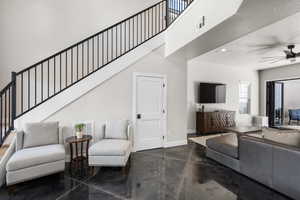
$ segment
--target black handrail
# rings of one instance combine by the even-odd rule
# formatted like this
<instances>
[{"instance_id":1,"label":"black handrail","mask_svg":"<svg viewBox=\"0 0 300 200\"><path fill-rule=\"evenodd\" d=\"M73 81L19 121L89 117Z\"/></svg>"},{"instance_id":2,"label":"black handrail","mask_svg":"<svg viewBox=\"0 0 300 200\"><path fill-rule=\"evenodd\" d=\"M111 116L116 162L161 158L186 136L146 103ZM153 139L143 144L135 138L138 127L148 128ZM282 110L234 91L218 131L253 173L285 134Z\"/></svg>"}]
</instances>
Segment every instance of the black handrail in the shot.
<instances>
[{"instance_id":1,"label":"black handrail","mask_svg":"<svg viewBox=\"0 0 300 200\"><path fill-rule=\"evenodd\" d=\"M105 32L108 30L113 28L126 21L131 19L144 12L147 11L152 8L166 1L167 0L163 0L163 1L157 3L129 17L117 23L106 28L105 29L82 40L69 47L62 50L34 64L29 67L22 70L17 73L17 75L18 75L24 72L29 70L37 65L38 65L54 57L59 55L60 54L69 50L91 39L96 36Z\"/></svg>"},{"instance_id":2,"label":"black handrail","mask_svg":"<svg viewBox=\"0 0 300 200\"><path fill-rule=\"evenodd\" d=\"M60 93L121 57L164 31L194 0L163 0L109 27L78 42L73 45L58 52L16 73L12 72L12 80L0 93L0 147L5 138L14 127L14 120L35 108Z\"/></svg>"}]
</instances>

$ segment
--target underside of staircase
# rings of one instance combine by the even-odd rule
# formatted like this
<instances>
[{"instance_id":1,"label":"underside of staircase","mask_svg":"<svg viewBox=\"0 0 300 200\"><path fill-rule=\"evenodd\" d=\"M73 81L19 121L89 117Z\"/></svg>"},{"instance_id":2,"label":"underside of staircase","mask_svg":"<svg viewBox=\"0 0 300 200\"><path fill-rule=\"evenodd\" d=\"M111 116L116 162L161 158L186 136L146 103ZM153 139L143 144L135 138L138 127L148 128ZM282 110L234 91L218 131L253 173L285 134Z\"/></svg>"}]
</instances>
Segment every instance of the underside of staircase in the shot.
<instances>
[{"instance_id":1,"label":"underside of staircase","mask_svg":"<svg viewBox=\"0 0 300 200\"><path fill-rule=\"evenodd\" d=\"M175 20L194 0L163 0L97 33L87 38L32 65L18 72L12 72L11 77L11 82L0 91L0 148L7 137L15 127L15 121L48 101L59 94L82 82L82 80L87 79L96 73L105 73L101 70L107 69L113 63L120 59L167 29Z\"/></svg>"}]
</instances>

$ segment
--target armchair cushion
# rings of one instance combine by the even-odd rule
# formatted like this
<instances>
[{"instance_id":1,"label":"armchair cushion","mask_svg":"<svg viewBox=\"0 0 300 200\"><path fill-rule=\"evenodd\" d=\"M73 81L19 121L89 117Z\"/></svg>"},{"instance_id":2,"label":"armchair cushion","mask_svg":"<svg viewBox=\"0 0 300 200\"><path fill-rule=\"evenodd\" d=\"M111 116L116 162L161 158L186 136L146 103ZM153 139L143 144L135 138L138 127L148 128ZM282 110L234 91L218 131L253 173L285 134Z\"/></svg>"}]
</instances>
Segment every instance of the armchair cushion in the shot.
<instances>
[{"instance_id":1,"label":"armchair cushion","mask_svg":"<svg viewBox=\"0 0 300 200\"><path fill-rule=\"evenodd\" d=\"M7 171L13 171L22 169L39 165L52 162L63 160L65 159L65 151L64 146L59 144L54 144L56 145L51 145L36 147L24 149L18 151L11 157L6 166Z\"/></svg>"},{"instance_id":2,"label":"armchair cushion","mask_svg":"<svg viewBox=\"0 0 300 200\"><path fill-rule=\"evenodd\" d=\"M59 139L58 122L47 122L45 123L31 123L25 124L24 131L23 144L23 148L26 148L40 146L53 144L57 144L59 143Z\"/></svg>"},{"instance_id":3,"label":"armchair cushion","mask_svg":"<svg viewBox=\"0 0 300 200\"><path fill-rule=\"evenodd\" d=\"M124 156L130 149L130 141L126 140L114 139L104 139L92 145L89 149L89 155L92 156Z\"/></svg>"},{"instance_id":4,"label":"armchair cushion","mask_svg":"<svg viewBox=\"0 0 300 200\"><path fill-rule=\"evenodd\" d=\"M107 139L128 139L128 121L126 120L116 120L114 121L110 121L106 122L105 127L105 131L104 138Z\"/></svg>"}]
</instances>

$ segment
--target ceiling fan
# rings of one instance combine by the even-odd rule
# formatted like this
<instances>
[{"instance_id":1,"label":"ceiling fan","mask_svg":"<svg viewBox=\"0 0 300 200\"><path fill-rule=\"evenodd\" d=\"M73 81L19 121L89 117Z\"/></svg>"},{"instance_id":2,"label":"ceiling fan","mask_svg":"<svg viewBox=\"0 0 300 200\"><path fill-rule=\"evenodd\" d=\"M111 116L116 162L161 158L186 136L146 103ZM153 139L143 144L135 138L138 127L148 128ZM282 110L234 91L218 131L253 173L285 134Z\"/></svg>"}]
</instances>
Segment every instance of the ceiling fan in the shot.
<instances>
[{"instance_id":1,"label":"ceiling fan","mask_svg":"<svg viewBox=\"0 0 300 200\"><path fill-rule=\"evenodd\" d=\"M297 57L300 57L300 52L294 52L295 45L293 44L289 44L291 45L287 45L287 49L283 50L283 51L285 55L283 56L276 56L262 57L262 58L261 62L265 63L263 62L275 63L285 60L289 60L291 62L295 62Z\"/></svg>"}]
</instances>

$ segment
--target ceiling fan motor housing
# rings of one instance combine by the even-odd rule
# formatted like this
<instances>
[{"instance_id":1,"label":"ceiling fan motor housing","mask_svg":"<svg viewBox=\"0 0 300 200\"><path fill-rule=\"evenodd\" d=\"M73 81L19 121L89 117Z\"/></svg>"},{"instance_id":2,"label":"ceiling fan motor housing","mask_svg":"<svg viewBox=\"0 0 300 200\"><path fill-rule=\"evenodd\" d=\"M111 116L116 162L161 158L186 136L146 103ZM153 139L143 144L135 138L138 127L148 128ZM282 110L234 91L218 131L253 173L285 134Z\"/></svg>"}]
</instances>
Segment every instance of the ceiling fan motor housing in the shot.
<instances>
[{"instance_id":1,"label":"ceiling fan motor housing","mask_svg":"<svg viewBox=\"0 0 300 200\"><path fill-rule=\"evenodd\" d=\"M295 45L289 45L287 47L290 51L291 52L286 55L287 60L288 59L292 59L296 58L296 53L293 52L293 50L295 47Z\"/></svg>"},{"instance_id":2,"label":"ceiling fan motor housing","mask_svg":"<svg viewBox=\"0 0 300 200\"><path fill-rule=\"evenodd\" d=\"M291 50L295 48L295 45L288 45L287 48Z\"/></svg>"}]
</instances>

